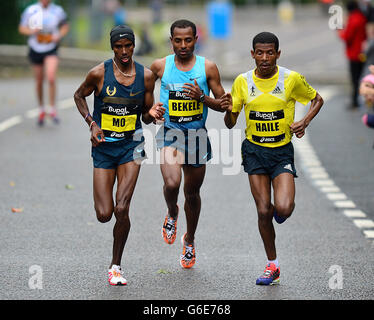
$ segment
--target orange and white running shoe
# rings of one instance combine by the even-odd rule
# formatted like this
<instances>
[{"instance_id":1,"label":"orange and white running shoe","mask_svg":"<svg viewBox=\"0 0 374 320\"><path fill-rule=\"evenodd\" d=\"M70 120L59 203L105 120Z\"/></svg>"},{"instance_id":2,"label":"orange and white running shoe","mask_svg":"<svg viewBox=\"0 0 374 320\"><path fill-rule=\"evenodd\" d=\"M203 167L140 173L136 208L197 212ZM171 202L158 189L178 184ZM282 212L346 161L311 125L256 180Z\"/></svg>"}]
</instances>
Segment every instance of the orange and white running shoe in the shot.
<instances>
[{"instance_id":1,"label":"orange and white running shoe","mask_svg":"<svg viewBox=\"0 0 374 320\"><path fill-rule=\"evenodd\" d=\"M279 284L280 280L280 269L273 263L268 263L266 266L265 270L263 275L259 277L256 281L256 285L270 285Z\"/></svg>"},{"instance_id":2,"label":"orange and white running shoe","mask_svg":"<svg viewBox=\"0 0 374 320\"><path fill-rule=\"evenodd\" d=\"M45 113L46 112L39 110L38 121L39 122L37 122L39 126L43 126L44 124Z\"/></svg>"},{"instance_id":3,"label":"orange and white running shoe","mask_svg":"<svg viewBox=\"0 0 374 320\"><path fill-rule=\"evenodd\" d=\"M52 119L55 124L58 124L59 123L59 119L57 115L57 111L55 107L51 107L49 114L49 115Z\"/></svg>"},{"instance_id":4,"label":"orange and white running shoe","mask_svg":"<svg viewBox=\"0 0 374 320\"><path fill-rule=\"evenodd\" d=\"M195 248L194 244L187 244L184 239L186 234L186 232L181 238L183 249L182 255L180 257L180 265L184 268L188 269L194 266L194 265L196 261L196 257Z\"/></svg>"},{"instance_id":5,"label":"orange and white running shoe","mask_svg":"<svg viewBox=\"0 0 374 320\"><path fill-rule=\"evenodd\" d=\"M165 218L164 223L162 227L162 236L164 240L167 244L173 244L174 242L176 237L177 227L178 213L176 218L171 217L168 212ZM179 208L177 204L177 210L179 214Z\"/></svg>"},{"instance_id":6,"label":"orange and white running shoe","mask_svg":"<svg viewBox=\"0 0 374 320\"><path fill-rule=\"evenodd\" d=\"M108 276L109 276L108 280L110 285L117 286L127 285L127 280L121 275L123 275L123 271L122 271L120 266L116 265L112 265L112 266L108 271Z\"/></svg>"}]
</instances>

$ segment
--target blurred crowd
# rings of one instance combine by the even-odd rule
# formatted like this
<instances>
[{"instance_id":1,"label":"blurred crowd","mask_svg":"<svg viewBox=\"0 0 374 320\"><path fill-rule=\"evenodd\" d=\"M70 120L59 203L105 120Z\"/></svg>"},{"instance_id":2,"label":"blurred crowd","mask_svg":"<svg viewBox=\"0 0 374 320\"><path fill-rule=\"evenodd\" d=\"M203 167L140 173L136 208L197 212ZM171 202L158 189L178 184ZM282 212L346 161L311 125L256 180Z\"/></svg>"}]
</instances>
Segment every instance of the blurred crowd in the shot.
<instances>
[{"instance_id":1,"label":"blurred crowd","mask_svg":"<svg viewBox=\"0 0 374 320\"><path fill-rule=\"evenodd\" d=\"M348 62L352 88L351 100L348 109L366 108L365 113L362 119L363 123L368 126L374 128L374 116L373 112L374 96L374 3L370 0L357 0L355 1L347 1L346 6L347 13L346 22L344 28L338 31L339 36L345 44L346 51L346 55Z\"/></svg>"}]
</instances>

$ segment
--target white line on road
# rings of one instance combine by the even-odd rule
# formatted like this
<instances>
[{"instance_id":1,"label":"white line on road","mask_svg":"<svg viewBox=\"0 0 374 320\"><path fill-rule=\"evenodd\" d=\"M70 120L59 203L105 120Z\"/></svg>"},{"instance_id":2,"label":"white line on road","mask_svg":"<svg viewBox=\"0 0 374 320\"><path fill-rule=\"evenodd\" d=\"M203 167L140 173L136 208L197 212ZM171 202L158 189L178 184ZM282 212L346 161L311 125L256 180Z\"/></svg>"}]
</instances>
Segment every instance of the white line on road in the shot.
<instances>
[{"instance_id":1,"label":"white line on road","mask_svg":"<svg viewBox=\"0 0 374 320\"><path fill-rule=\"evenodd\" d=\"M370 239L374 238L374 230L369 230L374 228L374 221L367 219L361 219L366 218L366 214L362 211L357 209L355 203L349 199L345 194L341 192L340 188L336 186L334 181L329 176L326 170L322 165L309 141L307 133L302 139L296 139L294 140L295 149L298 153L303 166L308 173L309 176L315 185L319 188L321 192L325 193L327 198L333 202L336 208L343 209L343 213L346 217L351 218L355 226L361 229L370 229L368 230L363 230L365 237ZM325 102L326 102L338 93L333 88L327 88L319 91ZM295 119L299 119L303 117L303 115L300 108L296 108L296 114Z\"/></svg>"},{"instance_id":2,"label":"white line on road","mask_svg":"<svg viewBox=\"0 0 374 320\"><path fill-rule=\"evenodd\" d=\"M369 219L354 219L353 221L355 225L359 228L363 229L374 228L374 221L373 221Z\"/></svg>"},{"instance_id":3,"label":"white line on road","mask_svg":"<svg viewBox=\"0 0 374 320\"><path fill-rule=\"evenodd\" d=\"M2 132L16 125L21 123L23 121L23 117L19 115L16 115L0 123L0 132ZM73 97L59 101L57 104L57 109L62 110L74 107L75 105ZM39 114L39 108L29 109L26 113L25 111L24 117L28 119L32 119L36 118Z\"/></svg>"},{"instance_id":4,"label":"white line on road","mask_svg":"<svg viewBox=\"0 0 374 320\"><path fill-rule=\"evenodd\" d=\"M0 123L0 132L2 132L22 122L22 120L23 120L21 116L17 115L18 116L14 116Z\"/></svg>"},{"instance_id":5,"label":"white line on road","mask_svg":"<svg viewBox=\"0 0 374 320\"><path fill-rule=\"evenodd\" d=\"M365 218L366 216L366 215L363 211L355 209L356 210L346 209L348 210L344 210L343 212L347 217L354 218Z\"/></svg>"}]
</instances>

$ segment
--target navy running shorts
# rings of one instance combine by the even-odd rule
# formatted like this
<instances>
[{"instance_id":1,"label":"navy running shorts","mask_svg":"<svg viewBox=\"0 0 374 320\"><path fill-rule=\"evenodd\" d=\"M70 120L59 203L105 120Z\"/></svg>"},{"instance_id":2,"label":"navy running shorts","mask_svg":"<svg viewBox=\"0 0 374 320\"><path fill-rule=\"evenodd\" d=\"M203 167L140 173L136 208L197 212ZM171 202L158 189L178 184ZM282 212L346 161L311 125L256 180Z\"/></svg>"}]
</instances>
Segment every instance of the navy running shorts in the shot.
<instances>
[{"instance_id":1,"label":"navy running shorts","mask_svg":"<svg viewBox=\"0 0 374 320\"><path fill-rule=\"evenodd\" d=\"M92 147L91 153L93 160L93 164L95 168L116 169L119 165L136 160L140 162L146 158L146 154L144 148L144 136L141 141L135 141L131 139L124 139L119 141L113 142L104 142L96 147Z\"/></svg>"},{"instance_id":2,"label":"navy running shorts","mask_svg":"<svg viewBox=\"0 0 374 320\"><path fill-rule=\"evenodd\" d=\"M251 143L248 139L244 139L241 149L242 153L242 164L244 168L244 171L250 175L261 174L269 175L272 180L281 173L287 172L292 174L297 179L297 174L294 162L294 149L291 142L283 146L274 148L264 147Z\"/></svg>"},{"instance_id":3,"label":"navy running shorts","mask_svg":"<svg viewBox=\"0 0 374 320\"><path fill-rule=\"evenodd\" d=\"M185 157L184 164L193 166L194 167L200 167L208 162L212 157L212 150L211 145L206 128L196 129L190 129L186 131L178 129L173 129L162 126L156 134L156 138L157 148L160 149L164 147L169 146L173 147L183 153Z\"/></svg>"},{"instance_id":4,"label":"navy running shorts","mask_svg":"<svg viewBox=\"0 0 374 320\"><path fill-rule=\"evenodd\" d=\"M58 55L57 50L58 52L58 47L55 48L49 51L41 53L37 52L30 48L29 49L28 57L31 63L37 65L42 65L44 62L45 57L49 56L50 55Z\"/></svg>"}]
</instances>

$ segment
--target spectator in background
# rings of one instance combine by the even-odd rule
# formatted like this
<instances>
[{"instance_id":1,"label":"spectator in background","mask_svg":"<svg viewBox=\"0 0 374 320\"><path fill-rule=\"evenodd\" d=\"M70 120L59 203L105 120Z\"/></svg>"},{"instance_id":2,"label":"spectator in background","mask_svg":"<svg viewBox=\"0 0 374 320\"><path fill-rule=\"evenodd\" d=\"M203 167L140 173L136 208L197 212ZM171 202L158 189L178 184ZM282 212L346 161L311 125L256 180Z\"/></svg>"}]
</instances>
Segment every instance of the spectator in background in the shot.
<instances>
[{"instance_id":1,"label":"spectator in background","mask_svg":"<svg viewBox=\"0 0 374 320\"><path fill-rule=\"evenodd\" d=\"M28 42L29 52L28 56L32 65L34 75L36 83L36 90L39 106L38 125L43 125L46 112L47 111L55 123L58 123L56 107L56 77L59 61L57 53L60 41L69 32L69 26L67 22L67 16L63 8L51 2L51 0L39 0L38 2L27 7L22 14L19 28L19 32L24 35L28 36ZM50 110L46 110L44 105L43 93L44 71L49 84L49 106Z\"/></svg>"},{"instance_id":2,"label":"spectator in background","mask_svg":"<svg viewBox=\"0 0 374 320\"><path fill-rule=\"evenodd\" d=\"M346 53L349 63L349 69L351 78L352 90L352 95L350 108L358 108L358 101L359 81L364 64L363 45L366 39L366 24L367 20L364 14L360 10L357 1L349 1L347 4L348 16L347 23L344 29L339 30L339 37L345 42L346 48Z\"/></svg>"},{"instance_id":3,"label":"spectator in background","mask_svg":"<svg viewBox=\"0 0 374 320\"><path fill-rule=\"evenodd\" d=\"M359 92L364 97L366 105L369 107L373 107L374 101L374 65L369 65L368 70L369 74L368 74L362 79ZM365 113L362 118L362 122L367 126L369 127L374 128L374 114L370 113Z\"/></svg>"}]
</instances>

